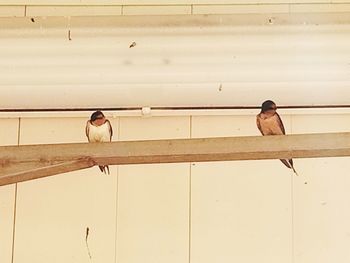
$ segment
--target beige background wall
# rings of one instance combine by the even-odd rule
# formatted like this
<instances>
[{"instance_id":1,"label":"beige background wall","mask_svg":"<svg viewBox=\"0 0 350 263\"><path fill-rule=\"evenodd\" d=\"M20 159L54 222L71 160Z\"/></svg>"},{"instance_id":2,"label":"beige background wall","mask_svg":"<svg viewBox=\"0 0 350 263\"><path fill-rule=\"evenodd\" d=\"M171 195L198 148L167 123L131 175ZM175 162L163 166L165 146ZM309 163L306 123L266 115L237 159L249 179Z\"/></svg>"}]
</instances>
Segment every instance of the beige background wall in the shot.
<instances>
[{"instance_id":1,"label":"beige background wall","mask_svg":"<svg viewBox=\"0 0 350 263\"><path fill-rule=\"evenodd\" d=\"M296 177L277 160L179 164L113 166L110 176L101 175L96 167L86 170L8 186L0 187L0 262L5 263L37 262L116 262L120 263L183 262L201 263L206 262L264 262L327 263L334 262L347 263L350 259L350 195L349 158L323 158L319 159L299 159L294 162L301 177ZM249 135L258 135L253 114L229 116L184 116L143 118L137 117L121 117L111 118L115 133L114 140L124 140ZM41 143L85 142L84 127L86 118L44 118L0 119L0 145ZM282 115L288 133L350 131L350 114L328 114ZM90 230L87 241L93 259L89 258L85 240L87 226Z\"/></svg>"}]
</instances>

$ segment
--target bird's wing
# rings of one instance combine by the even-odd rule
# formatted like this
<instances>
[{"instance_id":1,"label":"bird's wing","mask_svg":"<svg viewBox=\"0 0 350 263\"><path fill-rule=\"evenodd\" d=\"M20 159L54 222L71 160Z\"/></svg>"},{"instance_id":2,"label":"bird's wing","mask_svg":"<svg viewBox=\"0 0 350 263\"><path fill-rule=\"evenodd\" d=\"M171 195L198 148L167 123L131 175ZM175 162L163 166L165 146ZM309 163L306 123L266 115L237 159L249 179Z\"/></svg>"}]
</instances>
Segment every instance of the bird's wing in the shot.
<instances>
[{"instance_id":1,"label":"bird's wing","mask_svg":"<svg viewBox=\"0 0 350 263\"><path fill-rule=\"evenodd\" d=\"M264 135L264 134L261 127L260 120L260 115L257 115L256 118L256 124L258 128L262 135Z\"/></svg>"},{"instance_id":2,"label":"bird's wing","mask_svg":"<svg viewBox=\"0 0 350 263\"><path fill-rule=\"evenodd\" d=\"M109 120L106 120L109 130L110 138L110 142L112 139L113 133L113 129L111 124Z\"/></svg>"},{"instance_id":3,"label":"bird's wing","mask_svg":"<svg viewBox=\"0 0 350 263\"><path fill-rule=\"evenodd\" d=\"M276 113L277 117L278 124L281 129L282 132L285 136L285 129L282 121L278 113Z\"/></svg>"},{"instance_id":4,"label":"bird's wing","mask_svg":"<svg viewBox=\"0 0 350 263\"><path fill-rule=\"evenodd\" d=\"M89 142L90 142L89 136L90 128L89 130L90 126L90 121L87 121L85 131L85 133L87 137Z\"/></svg>"}]
</instances>

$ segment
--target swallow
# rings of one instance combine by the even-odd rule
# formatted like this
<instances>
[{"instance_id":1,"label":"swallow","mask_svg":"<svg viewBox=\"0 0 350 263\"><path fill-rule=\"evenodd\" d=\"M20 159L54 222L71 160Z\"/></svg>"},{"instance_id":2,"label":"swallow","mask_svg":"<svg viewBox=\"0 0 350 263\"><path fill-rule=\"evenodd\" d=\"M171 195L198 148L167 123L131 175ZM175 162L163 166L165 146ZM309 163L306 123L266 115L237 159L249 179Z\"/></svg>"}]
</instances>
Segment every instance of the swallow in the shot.
<instances>
[{"instance_id":1,"label":"swallow","mask_svg":"<svg viewBox=\"0 0 350 263\"><path fill-rule=\"evenodd\" d=\"M274 135L285 135L285 129L282 121L281 118L277 112L277 108L276 104L272 101L268 100L264 102L263 103L261 107L261 111L256 117L256 123L258 128L263 136ZM293 161L292 159L286 160L288 159L280 159L283 164L287 167L293 170L293 172L297 175L298 175L293 165Z\"/></svg>"},{"instance_id":2,"label":"swallow","mask_svg":"<svg viewBox=\"0 0 350 263\"><path fill-rule=\"evenodd\" d=\"M87 122L85 131L89 142L91 143L100 142L111 142L113 134L113 130L111 124L109 120L105 118L104 114L100 111L95 111ZM99 168L101 172L110 174L109 167L108 165L100 165Z\"/></svg>"}]
</instances>

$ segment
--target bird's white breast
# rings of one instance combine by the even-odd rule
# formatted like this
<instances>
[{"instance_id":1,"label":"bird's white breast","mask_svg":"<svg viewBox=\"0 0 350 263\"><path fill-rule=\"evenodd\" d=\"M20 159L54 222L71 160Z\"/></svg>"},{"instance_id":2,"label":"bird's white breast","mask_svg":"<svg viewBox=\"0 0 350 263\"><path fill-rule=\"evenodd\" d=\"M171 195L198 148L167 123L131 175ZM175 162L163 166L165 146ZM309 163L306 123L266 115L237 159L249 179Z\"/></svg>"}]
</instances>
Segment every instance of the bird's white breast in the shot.
<instances>
[{"instance_id":1,"label":"bird's white breast","mask_svg":"<svg viewBox=\"0 0 350 263\"><path fill-rule=\"evenodd\" d=\"M90 123L88 124L89 126L89 135L88 133L89 141L92 142L109 142L110 140L110 132L109 125L107 122L100 126L95 126Z\"/></svg>"}]
</instances>

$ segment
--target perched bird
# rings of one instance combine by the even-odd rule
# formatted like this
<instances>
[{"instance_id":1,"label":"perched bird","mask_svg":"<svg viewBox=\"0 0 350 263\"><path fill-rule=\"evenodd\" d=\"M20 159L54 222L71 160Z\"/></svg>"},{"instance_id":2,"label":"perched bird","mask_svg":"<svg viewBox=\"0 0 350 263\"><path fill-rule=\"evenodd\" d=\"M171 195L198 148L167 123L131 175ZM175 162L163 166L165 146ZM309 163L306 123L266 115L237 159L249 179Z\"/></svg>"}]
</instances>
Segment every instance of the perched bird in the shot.
<instances>
[{"instance_id":1,"label":"perched bird","mask_svg":"<svg viewBox=\"0 0 350 263\"><path fill-rule=\"evenodd\" d=\"M88 139L88 141L92 143L97 142L110 142L112 138L113 132L113 130L111 124L109 120L105 118L104 114L100 111L96 111L91 115L90 120L87 121L86 128L86 135ZM99 166L99 169L106 174L106 173L110 174L109 168L108 165L102 165L104 166Z\"/></svg>"},{"instance_id":2,"label":"perched bird","mask_svg":"<svg viewBox=\"0 0 350 263\"><path fill-rule=\"evenodd\" d=\"M256 117L256 123L258 128L263 136L268 135L285 135L285 129L282 121L278 113L276 112L277 108L276 104L272 101L268 100L264 102L263 103L261 107L261 111ZM293 161L292 159L286 160L288 159L281 159L281 162L289 168L293 170L296 175L298 175L293 165Z\"/></svg>"}]
</instances>

